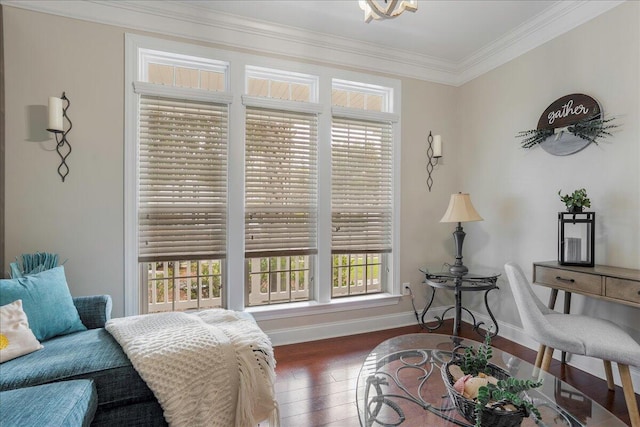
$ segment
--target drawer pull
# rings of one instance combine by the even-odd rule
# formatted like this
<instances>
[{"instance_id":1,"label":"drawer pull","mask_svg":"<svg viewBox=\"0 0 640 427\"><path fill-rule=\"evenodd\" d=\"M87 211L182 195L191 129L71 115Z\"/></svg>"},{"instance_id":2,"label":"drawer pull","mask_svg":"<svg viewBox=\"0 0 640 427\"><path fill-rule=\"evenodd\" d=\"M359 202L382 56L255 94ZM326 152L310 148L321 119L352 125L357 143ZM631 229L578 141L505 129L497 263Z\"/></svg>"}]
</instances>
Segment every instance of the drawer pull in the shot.
<instances>
[{"instance_id":1,"label":"drawer pull","mask_svg":"<svg viewBox=\"0 0 640 427\"><path fill-rule=\"evenodd\" d=\"M576 281L573 279L569 279L563 278L559 276L556 276L556 280L564 282L573 283Z\"/></svg>"}]
</instances>

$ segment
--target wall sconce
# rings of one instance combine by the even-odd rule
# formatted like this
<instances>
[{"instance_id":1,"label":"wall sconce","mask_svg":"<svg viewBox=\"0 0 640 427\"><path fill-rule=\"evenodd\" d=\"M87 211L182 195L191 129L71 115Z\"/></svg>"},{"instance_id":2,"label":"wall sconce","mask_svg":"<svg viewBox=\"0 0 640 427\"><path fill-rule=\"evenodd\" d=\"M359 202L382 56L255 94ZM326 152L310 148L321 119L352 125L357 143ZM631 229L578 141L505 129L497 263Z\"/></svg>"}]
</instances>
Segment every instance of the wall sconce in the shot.
<instances>
[{"instance_id":1,"label":"wall sconce","mask_svg":"<svg viewBox=\"0 0 640 427\"><path fill-rule=\"evenodd\" d=\"M428 161L426 167L428 174L427 183L429 191L430 192L433 184L433 180L431 176L434 168L438 163L438 159L442 157L442 145L441 136L437 135L433 136L430 130L428 137L427 157ZM433 159L436 159L434 164Z\"/></svg>"},{"instance_id":2,"label":"wall sconce","mask_svg":"<svg viewBox=\"0 0 640 427\"><path fill-rule=\"evenodd\" d=\"M53 97L49 97L48 108L48 124L47 131L54 133L56 140L56 150L61 159L61 163L58 168L58 174L61 176L63 183L70 170L66 163L66 159L70 154L72 149L67 139L67 135L72 127L72 123L67 114L67 110L71 104L64 91L61 98ZM68 120L68 127L65 131L64 119ZM63 101L67 104L63 107Z\"/></svg>"}]
</instances>

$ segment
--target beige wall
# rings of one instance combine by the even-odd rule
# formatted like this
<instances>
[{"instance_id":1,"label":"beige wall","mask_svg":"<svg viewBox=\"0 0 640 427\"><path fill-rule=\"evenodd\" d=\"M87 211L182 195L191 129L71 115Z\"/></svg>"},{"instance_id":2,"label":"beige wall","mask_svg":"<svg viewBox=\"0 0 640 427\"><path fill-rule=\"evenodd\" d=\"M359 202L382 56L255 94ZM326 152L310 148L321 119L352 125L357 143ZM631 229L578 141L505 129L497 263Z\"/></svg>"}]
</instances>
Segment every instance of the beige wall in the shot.
<instances>
[{"instance_id":1,"label":"beige wall","mask_svg":"<svg viewBox=\"0 0 640 427\"><path fill-rule=\"evenodd\" d=\"M460 88L460 99L457 119L465 147L459 163L466 189L471 192L476 207L486 221L468 225L465 252L474 254L474 265L499 266L510 260L520 263L530 277L532 261L556 260L557 212L565 209L557 194L559 188L565 193L578 188L586 188L596 215L596 263L632 268L640 268L640 13L640 2L627 2L568 33L476 79ZM606 117L614 117L619 126L612 137L570 156L553 156L538 147L528 150L521 148L515 136L519 131L535 128L540 115L553 100L572 93L585 93L600 101ZM572 301L573 311L608 318L626 326L640 340L638 309L576 297ZM500 304L497 311L501 319L512 324L521 324L511 304ZM500 291L503 301L512 301L506 282ZM547 292L540 292L545 302Z\"/></svg>"},{"instance_id":2,"label":"beige wall","mask_svg":"<svg viewBox=\"0 0 640 427\"><path fill-rule=\"evenodd\" d=\"M556 194L559 189L587 188L598 216L596 260L601 263L640 268L639 113L639 2L629 2L485 75L459 88L402 78L401 241L400 282L411 282L419 307L425 302L418 266L452 260L451 224L438 224L452 192L468 191L485 221L466 224L465 264L498 268L511 259L529 269L532 261L555 259L556 212L562 208ZM124 29L4 7L6 98L6 265L21 253L42 250L58 252L64 260L73 295L108 293L114 297L114 316L123 315L123 117ZM552 100L572 92L584 92L601 101L607 115L616 115L621 126L614 138L569 157L553 157L540 149L522 150L514 136L519 131L535 127L538 117ZM73 151L68 160L71 172L63 184L56 173L58 162L53 141L44 130L47 96L59 95L65 90L72 103L69 114L75 126L69 136ZM303 317L294 323L301 326L410 312L408 297L397 306ZM608 317L637 329L637 310L576 298L575 309ZM444 137L444 162L435 169L433 192L426 191L425 143L429 130ZM520 324L505 282L499 292L490 296L500 320L509 324ZM267 330L280 330L291 324L290 318L262 322Z\"/></svg>"},{"instance_id":3,"label":"beige wall","mask_svg":"<svg viewBox=\"0 0 640 427\"><path fill-rule=\"evenodd\" d=\"M5 196L6 220L5 267L22 253L45 251L58 253L62 260L68 259L65 267L72 294L79 295L109 293L114 296L116 314L122 313L123 275L123 73L124 61L122 31L111 27L4 7L5 38L6 126ZM46 131L46 104L49 96L60 96L64 90L71 103L68 114L74 126L67 137L73 149L67 161L70 171L63 184L57 173L59 159L55 149L55 142Z\"/></svg>"}]
</instances>

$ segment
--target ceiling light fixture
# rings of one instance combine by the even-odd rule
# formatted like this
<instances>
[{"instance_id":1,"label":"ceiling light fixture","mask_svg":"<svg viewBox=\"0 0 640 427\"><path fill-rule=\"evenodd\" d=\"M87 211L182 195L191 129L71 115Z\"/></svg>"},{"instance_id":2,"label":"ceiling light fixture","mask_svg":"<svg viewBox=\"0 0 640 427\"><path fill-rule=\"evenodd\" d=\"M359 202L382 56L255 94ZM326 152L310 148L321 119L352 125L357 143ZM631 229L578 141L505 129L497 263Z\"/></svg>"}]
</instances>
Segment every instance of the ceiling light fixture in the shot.
<instances>
[{"instance_id":1,"label":"ceiling light fixture","mask_svg":"<svg viewBox=\"0 0 640 427\"><path fill-rule=\"evenodd\" d=\"M382 19L389 19L397 17L406 10L414 13L417 9L417 0L363 0L359 0L359 5L365 14L364 19L367 24L373 19L379 20Z\"/></svg>"}]
</instances>

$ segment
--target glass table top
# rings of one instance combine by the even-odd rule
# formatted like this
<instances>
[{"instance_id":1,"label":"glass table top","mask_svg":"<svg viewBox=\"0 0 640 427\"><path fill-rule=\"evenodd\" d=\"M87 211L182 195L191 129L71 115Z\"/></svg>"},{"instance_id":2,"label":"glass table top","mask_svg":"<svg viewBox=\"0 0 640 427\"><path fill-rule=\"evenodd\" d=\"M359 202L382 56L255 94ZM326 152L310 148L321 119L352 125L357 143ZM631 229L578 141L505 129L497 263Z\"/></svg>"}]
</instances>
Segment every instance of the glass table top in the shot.
<instances>
[{"instance_id":1,"label":"glass table top","mask_svg":"<svg viewBox=\"0 0 640 427\"><path fill-rule=\"evenodd\" d=\"M385 341L372 350L363 363L357 380L356 399L361 426L386 426L390 425L411 426L466 426L470 425L457 411L449 397L441 375L440 367L450 360L452 350L459 344L476 348L481 344L473 340L430 333L418 333L398 336ZM526 418L521 426L576 427L622 427L626 424L578 390L548 373L539 370L529 363L494 347L490 362L507 370L511 376L523 379L542 379L543 383L541 387L527 392L542 415L542 421L536 424L533 417Z\"/></svg>"},{"instance_id":2,"label":"glass table top","mask_svg":"<svg viewBox=\"0 0 640 427\"><path fill-rule=\"evenodd\" d=\"M495 278L501 275L500 270L485 268L471 268L467 273L459 274L449 272L448 265L444 265L440 266L423 266L418 270L427 276L453 279L460 278L472 280L477 279L482 279Z\"/></svg>"}]
</instances>

